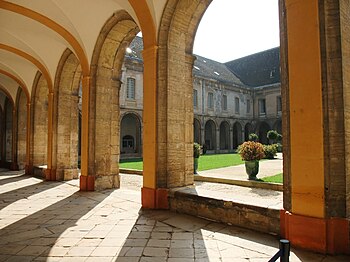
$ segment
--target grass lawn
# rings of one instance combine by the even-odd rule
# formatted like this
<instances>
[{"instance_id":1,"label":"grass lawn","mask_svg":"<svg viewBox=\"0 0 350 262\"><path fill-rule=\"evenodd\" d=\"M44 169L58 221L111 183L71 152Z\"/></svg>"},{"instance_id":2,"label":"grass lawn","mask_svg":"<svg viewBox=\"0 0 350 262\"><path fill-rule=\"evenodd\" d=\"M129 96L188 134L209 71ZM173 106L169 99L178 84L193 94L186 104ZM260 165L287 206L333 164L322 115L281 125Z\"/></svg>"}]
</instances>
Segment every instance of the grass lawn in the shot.
<instances>
[{"instance_id":1,"label":"grass lawn","mask_svg":"<svg viewBox=\"0 0 350 262\"><path fill-rule=\"evenodd\" d=\"M205 155L201 155L199 159L198 170L201 171L219 168L233 166L237 165L244 164L244 161L242 161L240 156L241 155L232 153L233 154L221 154Z\"/></svg>"},{"instance_id":2,"label":"grass lawn","mask_svg":"<svg viewBox=\"0 0 350 262\"><path fill-rule=\"evenodd\" d=\"M139 159L125 159L120 161L120 168L131 169L139 170L143 170L143 162L142 158L137 158Z\"/></svg>"},{"instance_id":3,"label":"grass lawn","mask_svg":"<svg viewBox=\"0 0 350 262\"><path fill-rule=\"evenodd\" d=\"M283 182L283 173L281 173L273 176L265 177L260 180L263 180L265 182L279 183L282 184Z\"/></svg>"},{"instance_id":4,"label":"grass lawn","mask_svg":"<svg viewBox=\"0 0 350 262\"><path fill-rule=\"evenodd\" d=\"M198 170L201 171L231 166L242 164L244 163L238 154L215 154L211 155L201 155L199 159L199 166ZM143 168L143 164L142 159L129 159L125 160L121 160L120 163L120 168L134 169L138 170L142 170Z\"/></svg>"}]
</instances>

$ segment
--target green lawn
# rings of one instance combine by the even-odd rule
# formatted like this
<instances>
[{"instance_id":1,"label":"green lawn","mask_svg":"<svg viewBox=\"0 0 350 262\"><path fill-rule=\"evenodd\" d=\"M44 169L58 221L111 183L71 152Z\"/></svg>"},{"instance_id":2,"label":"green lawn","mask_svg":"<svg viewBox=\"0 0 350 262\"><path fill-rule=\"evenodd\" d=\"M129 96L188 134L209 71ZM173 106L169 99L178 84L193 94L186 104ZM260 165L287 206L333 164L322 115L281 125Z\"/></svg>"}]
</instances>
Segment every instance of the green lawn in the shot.
<instances>
[{"instance_id":1,"label":"green lawn","mask_svg":"<svg viewBox=\"0 0 350 262\"><path fill-rule=\"evenodd\" d=\"M121 160L120 163L120 168L131 169L139 170L143 170L143 162L142 158L137 158L139 159L129 159Z\"/></svg>"},{"instance_id":2,"label":"green lawn","mask_svg":"<svg viewBox=\"0 0 350 262\"><path fill-rule=\"evenodd\" d=\"M198 170L201 171L231 166L242 164L244 163L238 154L215 154L211 155L201 155L199 159L199 166ZM143 168L143 164L142 159L131 159L127 160L121 160L120 163L120 168L134 169L138 170L142 170Z\"/></svg>"},{"instance_id":3,"label":"green lawn","mask_svg":"<svg viewBox=\"0 0 350 262\"><path fill-rule=\"evenodd\" d=\"M282 184L283 182L283 173L281 173L273 176L265 177L260 180L263 180L265 182L279 183Z\"/></svg>"},{"instance_id":4,"label":"green lawn","mask_svg":"<svg viewBox=\"0 0 350 262\"><path fill-rule=\"evenodd\" d=\"M240 154L235 154L231 153L233 154L221 154L205 155L201 155L199 159L199 165L198 170L201 171L219 168L232 166L239 165L244 163L239 155Z\"/></svg>"}]
</instances>

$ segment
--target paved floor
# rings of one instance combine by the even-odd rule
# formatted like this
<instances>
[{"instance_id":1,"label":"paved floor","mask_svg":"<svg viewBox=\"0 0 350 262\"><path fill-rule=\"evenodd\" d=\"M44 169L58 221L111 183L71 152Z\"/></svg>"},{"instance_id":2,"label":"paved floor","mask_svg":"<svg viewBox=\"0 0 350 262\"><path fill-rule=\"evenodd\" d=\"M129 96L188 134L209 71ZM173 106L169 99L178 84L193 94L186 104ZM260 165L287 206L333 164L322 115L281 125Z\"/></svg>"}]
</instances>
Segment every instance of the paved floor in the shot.
<instances>
[{"instance_id":1,"label":"paved floor","mask_svg":"<svg viewBox=\"0 0 350 262\"><path fill-rule=\"evenodd\" d=\"M222 261L266 261L277 252L278 241L275 237L184 215L176 214L166 211L141 211L140 198L139 177L131 175L122 175L122 188L117 190L106 190L102 192L79 192L78 181L62 182L44 182L39 179L22 175L21 172L11 172L0 170L0 261L104 261L153 262ZM293 250L290 261L320 261L324 262L339 261L350 261L350 257L343 256L329 257L299 250Z\"/></svg>"}]
</instances>

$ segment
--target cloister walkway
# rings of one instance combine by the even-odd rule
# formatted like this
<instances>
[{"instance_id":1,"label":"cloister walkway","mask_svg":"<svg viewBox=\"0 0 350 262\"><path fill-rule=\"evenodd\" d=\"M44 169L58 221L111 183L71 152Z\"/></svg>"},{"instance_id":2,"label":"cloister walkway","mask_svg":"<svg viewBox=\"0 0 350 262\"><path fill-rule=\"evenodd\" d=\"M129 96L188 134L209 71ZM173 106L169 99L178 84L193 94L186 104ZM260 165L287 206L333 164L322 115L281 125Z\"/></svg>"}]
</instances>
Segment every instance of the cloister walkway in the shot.
<instances>
[{"instance_id":1,"label":"cloister walkway","mask_svg":"<svg viewBox=\"0 0 350 262\"><path fill-rule=\"evenodd\" d=\"M0 169L0 261L105 261L151 262L166 261L172 262L203 261L266 261L277 252L278 241L276 237L189 216L177 214L167 211L141 210L139 176L129 175L121 175L122 188L117 190L105 190L101 192L80 192L77 180L66 182L45 182L40 179L23 175L23 172L12 172ZM318 254L297 250L293 250L290 261L349 261L349 257L342 256L328 257Z\"/></svg>"}]
</instances>

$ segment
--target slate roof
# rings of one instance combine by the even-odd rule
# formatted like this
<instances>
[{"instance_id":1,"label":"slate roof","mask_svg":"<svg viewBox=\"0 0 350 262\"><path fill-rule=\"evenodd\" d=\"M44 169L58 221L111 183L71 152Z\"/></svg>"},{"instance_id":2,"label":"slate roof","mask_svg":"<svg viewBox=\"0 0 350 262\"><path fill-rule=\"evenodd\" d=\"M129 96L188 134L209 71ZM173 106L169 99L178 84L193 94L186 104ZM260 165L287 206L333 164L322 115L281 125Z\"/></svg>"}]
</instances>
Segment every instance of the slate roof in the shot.
<instances>
[{"instance_id":1,"label":"slate roof","mask_svg":"<svg viewBox=\"0 0 350 262\"><path fill-rule=\"evenodd\" d=\"M226 66L235 74L240 78L243 83L249 86L254 87L262 86L272 84L280 83L280 48L276 47L271 49L254 54L225 63Z\"/></svg>"},{"instance_id":2,"label":"slate roof","mask_svg":"<svg viewBox=\"0 0 350 262\"><path fill-rule=\"evenodd\" d=\"M240 86L244 86L244 85L238 77L226 67L226 65L222 63L197 55L194 56L196 56L196 60L194 61L193 74L196 76L200 76L204 78L212 79L228 84L234 84Z\"/></svg>"},{"instance_id":3,"label":"slate roof","mask_svg":"<svg viewBox=\"0 0 350 262\"><path fill-rule=\"evenodd\" d=\"M194 62L193 72L194 76L215 80L227 84L231 84L243 87L257 87L280 82L280 72L279 47L271 49L235 60L225 63L221 63L195 54L196 58ZM132 52L126 52L126 59L135 59L142 62L142 58L143 42L141 37L136 36L129 46Z\"/></svg>"}]
</instances>

